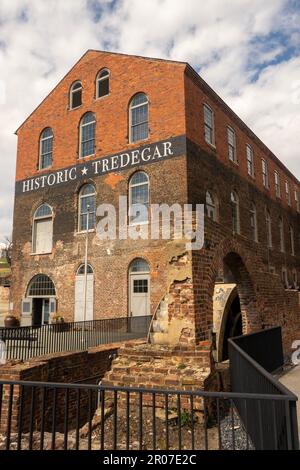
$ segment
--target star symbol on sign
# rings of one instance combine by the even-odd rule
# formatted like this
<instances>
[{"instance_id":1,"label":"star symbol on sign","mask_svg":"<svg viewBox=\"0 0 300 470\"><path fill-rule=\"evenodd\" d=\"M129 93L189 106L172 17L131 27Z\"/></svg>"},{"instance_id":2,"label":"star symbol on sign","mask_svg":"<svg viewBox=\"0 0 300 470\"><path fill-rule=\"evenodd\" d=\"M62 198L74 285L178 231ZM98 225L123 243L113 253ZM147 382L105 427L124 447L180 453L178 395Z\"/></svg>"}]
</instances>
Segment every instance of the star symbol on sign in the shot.
<instances>
[{"instance_id":1,"label":"star symbol on sign","mask_svg":"<svg viewBox=\"0 0 300 470\"><path fill-rule=\"evenodd\" d=\"M88 170L85 166L81 171L82 173L82 175L87 175Z\"/></svg>"}]
</instances>

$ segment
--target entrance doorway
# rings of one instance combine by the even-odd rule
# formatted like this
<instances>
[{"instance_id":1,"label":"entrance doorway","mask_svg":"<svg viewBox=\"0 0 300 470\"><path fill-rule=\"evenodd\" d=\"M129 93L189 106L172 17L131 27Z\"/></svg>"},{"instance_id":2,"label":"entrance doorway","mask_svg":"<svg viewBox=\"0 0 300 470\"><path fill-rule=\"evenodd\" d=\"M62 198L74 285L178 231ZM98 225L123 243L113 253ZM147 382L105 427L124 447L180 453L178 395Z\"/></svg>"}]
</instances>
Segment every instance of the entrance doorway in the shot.
<instances>
[{"instance_id":1,"label":"entrance doorway","mask_svg":"<svg viewBox=\"0 0 300 470\"><path fill-rule=\"evenodd\" d=\"M32 325L35 326L39 326L45 324L49 324L50 312L50 299L48 298L34 298L32 304Z\"/></svg>"},{"instance_id":2,"label":"entrance doorway","mask_svg":"<svg viewBox=\"0 0 300 470\"><path fill-rule=\"evenodd\" d=\"M50 323L50 314L54 314L56 311L56 293L54 283L47 275L39 274L30 281L27 291L27 296L22 301L22 314L23 324L30 324L33 326L39 326Z\"/></svg>"},{"instance_id":3,"label":"entrance doorway","mask_svg":"<svg viewBox=\"0 0 300 470\"><path fill-rule=\"evenodd\" d=\"M131 263L129 271L129 316L145 316L150 314L150 275L148 263L145 260L138 258Z\"/></svg>"}]
</instances>

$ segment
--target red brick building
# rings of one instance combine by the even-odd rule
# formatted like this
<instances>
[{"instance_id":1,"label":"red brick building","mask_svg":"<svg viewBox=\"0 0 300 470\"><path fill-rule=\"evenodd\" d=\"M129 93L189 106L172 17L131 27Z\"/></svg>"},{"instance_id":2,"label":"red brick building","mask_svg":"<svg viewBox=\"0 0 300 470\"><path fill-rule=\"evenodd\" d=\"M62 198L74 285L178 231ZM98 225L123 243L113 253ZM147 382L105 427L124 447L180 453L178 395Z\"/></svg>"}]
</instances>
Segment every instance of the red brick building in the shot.
<instances>
[{"instance_id":1,"label":"red brick building","mask_svg":"<svg viewBox=\"0 0 300 470\"><path fill-rule=\"evenodd\" d=\"M17 130L18 142L13 242L14 246L12 298L14 309L24 324L47 322L56 311L68 321L108 317L155 313L152 341L169 344L186 343L195 344L200 340L210 338L213 331L217 334L219 358L225 358L224 341L229 335L278 324L282 325L287 345L299 327L299 310L298 287L300 249L299 226L299 182L278 159L187 63L155 59L89 50ZM202 250L187 250L185 240L123 240L100 240L95 231L97 222L96 207L103 202L119 206L119 196L128 196L129 205L141 200L145 204L206 204L205 243ZM84 264L87 227L88 233L88 272L86 285ZM143 224L151 221L151 209Z\"/></svg>"}]
</instances>

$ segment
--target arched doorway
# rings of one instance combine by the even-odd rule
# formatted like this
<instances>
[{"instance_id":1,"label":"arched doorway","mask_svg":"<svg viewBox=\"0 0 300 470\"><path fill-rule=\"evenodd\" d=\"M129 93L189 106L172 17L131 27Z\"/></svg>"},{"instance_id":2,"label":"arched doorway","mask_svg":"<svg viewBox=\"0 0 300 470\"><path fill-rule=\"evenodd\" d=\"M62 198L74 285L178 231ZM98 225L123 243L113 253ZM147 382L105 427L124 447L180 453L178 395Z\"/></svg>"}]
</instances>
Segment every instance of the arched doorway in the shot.
<instances>
[{"instance_id":1,"label":"arched doorway","mask_svg":"<svg viewBox=\"0 0 300 470\"><path fill-rule=\"evenodd\" d=\"M133 260L129 268L129 316L145 316L150 314L150 275L149 266L147 262L140 258L136 258L138 259Z\"/></svg>"},{"instance_id":2,"label":"arched doorway","mask_svg":"<svg viewBox=\"0 0 300 470\"><path fill-rule=\"evenodd\" d=\"M50 323L50 315L56 312L56 292L54 284L49 276L42 274L38 274L32 278L28 285L26 299L23 299L22 308L22 315L31 316L31 320L32 326L38 326Z\"/></svg>"},{"instance_id":3,"label":"arched doorway","mask_svg":"<svg viewBox=\"0 0 300 470\"><path fill-rule=\"evenodd\" d=\"M228 339L232 337L241 335L249 332L249 325L253 322L253 318L257 323L257 315L255 305L255 291L248 271L240 255L235 252L230 252L223 258L222 273L222 282L215 283L213 303L213 316L214 330L216 337L216 358L219 363L228 359Z\"/></svg>"},{"instance_id":4,"label":"arched doorway","mask_svg":"<svg viewBox=\"0 0 300 470\"><path fill-rule=\"evenodd\" d=\"M74 321L86 321L93 320L94 294L94 272L92 267L89 263L87 266L87 275L85 278L85 264L82 264L78 269L76 274L75 285L75 310Z\"/></svg>"}]
</instances>

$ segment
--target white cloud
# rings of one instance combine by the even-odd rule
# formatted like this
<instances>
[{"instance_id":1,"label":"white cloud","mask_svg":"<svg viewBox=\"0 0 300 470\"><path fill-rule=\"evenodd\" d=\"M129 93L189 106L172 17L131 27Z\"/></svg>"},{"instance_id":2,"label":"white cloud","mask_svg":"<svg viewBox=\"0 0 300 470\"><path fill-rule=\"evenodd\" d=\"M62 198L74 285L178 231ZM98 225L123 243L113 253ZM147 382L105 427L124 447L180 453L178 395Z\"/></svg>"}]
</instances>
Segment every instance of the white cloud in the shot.
<instances>
[{"instance_id":1,"label":"white cloud","mask_svg":"<svg viewBox=\"0 0 300 470\"><path fill-rule=\"evenodd\" d=\"M0 0L0 110L1 116L0 141L0 239L10 233L14 181L16 144L15 129L54 86L88 48L102 49L188 61L255 131L299 178L298 149L300 145L299 119L300 95L300 52L300 13L292 0L214 0L203 2L196 0L66 0L31 1L27 0Z\"/></svg>"}]
</instances>

